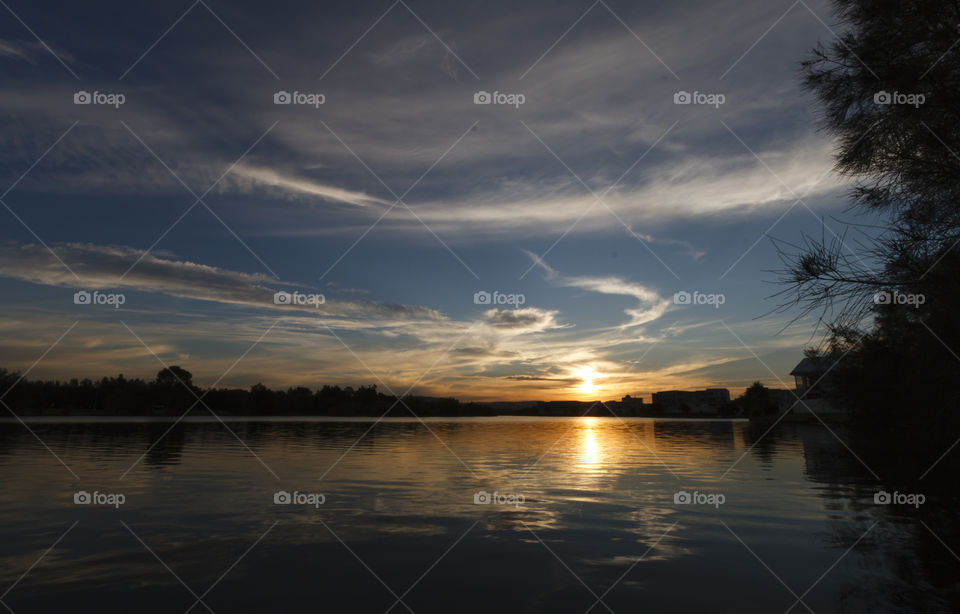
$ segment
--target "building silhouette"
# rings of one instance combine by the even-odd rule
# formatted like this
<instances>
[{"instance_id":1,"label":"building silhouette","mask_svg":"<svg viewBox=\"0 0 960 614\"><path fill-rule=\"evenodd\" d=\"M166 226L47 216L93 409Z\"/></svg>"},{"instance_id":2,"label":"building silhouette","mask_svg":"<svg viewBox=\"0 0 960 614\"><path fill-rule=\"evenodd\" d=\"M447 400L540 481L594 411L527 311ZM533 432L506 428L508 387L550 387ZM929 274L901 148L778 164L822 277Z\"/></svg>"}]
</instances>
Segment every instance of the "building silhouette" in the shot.
<instances>
[{"instance_id":1,"label":"building silhouette","mask_svg":"<svg viewBox=\"0 0 960 614\"><path fill-rule=\"evenodd\" d=\"M664 413L715 413L719 411L726 405L730 403L730 393L728 389L722 388L711 388L703 390L689 391L674 390L657 392L652 395L653 405L658 406Z\"/></svg>"}]
</instances>

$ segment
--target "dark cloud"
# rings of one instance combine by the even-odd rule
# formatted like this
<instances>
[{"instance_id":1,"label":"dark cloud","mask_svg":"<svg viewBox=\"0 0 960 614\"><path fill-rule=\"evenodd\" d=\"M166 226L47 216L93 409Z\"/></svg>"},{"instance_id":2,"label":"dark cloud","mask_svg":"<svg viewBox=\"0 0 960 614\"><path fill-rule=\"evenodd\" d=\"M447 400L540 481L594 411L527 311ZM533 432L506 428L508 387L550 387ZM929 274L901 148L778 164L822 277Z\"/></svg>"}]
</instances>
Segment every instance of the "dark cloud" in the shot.
<instances>
[{"instance_id":1,"label":"dark cloud","mask_svg":"<svg viewBox=\"0 0 960 614\"><path fill-rule=\"evenodd\" d=\"M556 317L559 312L530 307L514 309L489 309L484 314L484 322L489 325L498 328L532 331L540 331L557 326Z\"/></svg>"}]
</instances>

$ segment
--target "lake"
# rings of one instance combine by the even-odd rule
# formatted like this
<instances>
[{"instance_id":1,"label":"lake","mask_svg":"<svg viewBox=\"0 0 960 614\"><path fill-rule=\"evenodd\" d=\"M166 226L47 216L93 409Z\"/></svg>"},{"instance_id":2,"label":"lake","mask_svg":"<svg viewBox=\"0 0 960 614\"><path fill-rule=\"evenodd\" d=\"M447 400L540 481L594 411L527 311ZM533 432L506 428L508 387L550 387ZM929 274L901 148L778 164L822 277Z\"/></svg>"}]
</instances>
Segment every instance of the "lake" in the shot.
<instances>
[{"instance_id":1,"label":"lake","mask_svg":"<svg viewBox=\"0 0 960 614\"><path fill-rule=\"evenodd\" d=\"M41 419L0 423L0 600L13 613L50 612L460 612L933 612L960 611L957 502L926 479L900 484L887 505L874 494L888 486L829 430L819 425L781 425L769 433L744 421L516 417L407 420L245 419L165 421Z\"/></svg>"}]
</instances>

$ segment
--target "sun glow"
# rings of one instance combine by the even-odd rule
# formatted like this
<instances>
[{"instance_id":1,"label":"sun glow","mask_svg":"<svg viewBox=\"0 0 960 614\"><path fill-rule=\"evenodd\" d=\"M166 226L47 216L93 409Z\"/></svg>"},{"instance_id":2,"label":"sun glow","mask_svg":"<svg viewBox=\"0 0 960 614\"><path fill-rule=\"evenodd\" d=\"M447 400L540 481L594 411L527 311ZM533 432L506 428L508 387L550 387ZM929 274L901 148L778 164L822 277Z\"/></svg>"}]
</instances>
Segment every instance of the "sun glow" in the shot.
<instances>
[{"instance_id":1,"label":"sun glow","mask_svg":"<svg viewBox=\"0 0 960 614\"><path fill-rule=\"evenodd\" d=\"M574 377L579 378L582 383L576 388L579 392L587 394L594 394L598 389L593 380L596 376L596 374L592 368L586 367L574 371Z\"/></svg>"}]
</instances>

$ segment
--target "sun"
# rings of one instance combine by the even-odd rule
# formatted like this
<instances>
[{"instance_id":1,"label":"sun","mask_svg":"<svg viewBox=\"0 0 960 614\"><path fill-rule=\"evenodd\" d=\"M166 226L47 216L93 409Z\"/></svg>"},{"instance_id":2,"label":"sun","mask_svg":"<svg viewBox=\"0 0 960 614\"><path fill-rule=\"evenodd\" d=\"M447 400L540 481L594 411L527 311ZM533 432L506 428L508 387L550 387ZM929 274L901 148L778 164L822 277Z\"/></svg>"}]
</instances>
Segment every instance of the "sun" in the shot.
<instances>
[{"instance_id":1,"label":"sun","mask_svg":"<svg viewBox=\"0 0 960 614\"><path fill-rule=\"evenodd\" d=\"M574 377L579 378L582 382L577 388L578 391L585 394L590 394L595 393L598 389L593 381L596 376L596 374L592 368L586 367L574 371Z\"/></svg>"}]
</instances>

